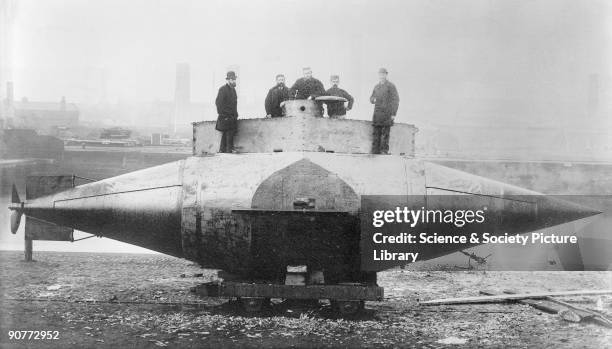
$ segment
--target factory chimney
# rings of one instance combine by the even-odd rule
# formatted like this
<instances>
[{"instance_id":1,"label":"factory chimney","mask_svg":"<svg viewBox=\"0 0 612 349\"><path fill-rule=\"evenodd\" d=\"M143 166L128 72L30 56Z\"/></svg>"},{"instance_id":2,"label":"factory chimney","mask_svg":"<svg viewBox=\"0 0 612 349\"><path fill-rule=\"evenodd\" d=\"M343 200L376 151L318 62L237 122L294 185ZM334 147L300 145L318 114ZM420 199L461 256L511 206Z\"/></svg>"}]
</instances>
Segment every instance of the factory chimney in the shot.
<instances>
[{"instance_id":1,"label":"factory chimney","mask_svg":"<svg viewBox=\"0 0 612 349\"><path fill-rule=\"evenodd\" d=\"M6 84L6 99L0 103L0 128L7 127L10 121L9 120L13 119L14 115L14 106L13 108L14 99L13 84L10 80Z\"/></svg>"},{"instance_id":2,"label":"factory chimney","mask_svg":"<svg viewBox=\"0 0 612 349\"><path fill-rule=\"evenodd\" d=\"M587 103L588 112L588 116L591 120L598 116L600 97L600 80L598 74L590 74L588 81L588 99Z\"/></svg>"},{"instance_id":3,"label":"factory chimney","mask_svg":"<svg viewBox=\"0 0 612 349\"><path fill-rule=\"evenodd\" d=\"M190 67L188 63L178 63L176 66L176 71L174 111L173 119L172 121L174 134L176 134L178 122L184 121L190 104Z\"/></svg>"},{"instance_id":4,"label":"factory chimney","mask_svg":"<svg viewBox=\"0 0 612 349\"><path fill-rule=\"evenodd\" d=\"M9 108L11 108L14 100L14 90L13 83L14 82L11 81L7 82L6 91L6 106Z\"/></svg>"}]
</instances>

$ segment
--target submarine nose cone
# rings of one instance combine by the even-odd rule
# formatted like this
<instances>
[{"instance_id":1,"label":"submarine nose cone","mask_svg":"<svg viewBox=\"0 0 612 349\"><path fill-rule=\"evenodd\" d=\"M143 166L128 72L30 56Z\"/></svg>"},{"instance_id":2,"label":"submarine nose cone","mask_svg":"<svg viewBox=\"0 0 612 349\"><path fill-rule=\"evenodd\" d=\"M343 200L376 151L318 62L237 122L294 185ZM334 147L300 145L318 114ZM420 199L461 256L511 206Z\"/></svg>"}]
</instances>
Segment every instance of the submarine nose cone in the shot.
<instances>
[{"instance_id":1,"label":"submarine nose cone","mask_svg":"<svg viewBox=\"0 0 612 349\"><path fill-rule=\"evenodd\" d=\"M559 197L546 195L536 197L536 217L541 218L547 227L565 223L597 215L602 213L602 211L583 205L568 201L562 196Z\"/></svg>"},{"instance_id":2,"label":"submarine nose cone","mask_svg":"<svg viewBox=\"0 0 612 349\"><path fill-rule=\"evenodd\" d=\"M183 256L180 232L181 227L182 171L182 161L178 161L79 186L60 192L26 201L21 211L16 211L47 222L139 246L163 253L179 257Z\"/></svg>"},{"instance_id":3,"label":"submarine nose cone","mask_svg":"<svg viewBox=\"0 0 612 349\"><path fill-rule=\"evenodd\" d=\"M474 209L478 207L487 207L487 221L479 227L489 227L498 234L509 233L524 233L558 225L600 214L601 211L569 201L570 196L561 196L547 195L516 186L431 163L426 163L426 182L428 201L428 206L437 206L441 208L451 205L455 209Z\"/></svg>"}]
</instances>

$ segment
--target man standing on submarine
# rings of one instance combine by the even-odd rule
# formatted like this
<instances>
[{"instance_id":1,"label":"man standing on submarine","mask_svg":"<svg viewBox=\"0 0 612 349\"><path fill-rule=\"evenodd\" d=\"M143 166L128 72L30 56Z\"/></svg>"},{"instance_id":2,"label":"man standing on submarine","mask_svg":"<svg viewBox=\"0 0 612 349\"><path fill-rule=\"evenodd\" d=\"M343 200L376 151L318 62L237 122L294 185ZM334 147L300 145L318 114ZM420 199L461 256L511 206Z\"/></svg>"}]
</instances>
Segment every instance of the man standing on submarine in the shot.
<instances>
[{"instance_id":1,"label":"man standing on submarine","mask_svg":"<svg viewBox=\"0 0 612 349\"><path fill-rule=\"evenodd\" d=\"M388 71L384 68L380 68L378 73L379 77L379 82L375 87L369 101L374 104L373 123L373 133L372 154L388 154L389 148L389 142L390 128L393 124L399 105L399 96L396 88L394 84L387 80Z\"/></svg>"},{"instance_id":2,"label":"man standing on submarine","mask_svg":"<svg viewBox=\"0 0 612 349\"><path fill-rule=\"evenodd\" d=\"M331 96L343 97L348 101L348 105L345 108L344 102L327 102L327 112L330 118L344 119L346 115L346 112L351 110L354 102L354 98L347 92L343 89L339 88L338 86L340 82L339 75L331 75L330 80L332 87L326 91L326 95Z\"/></svg>"},{"instance_id":3,"label":"man standing on submarine","mask_svg":"<svg viewBox=\"0 0 612 349\"><path fill-rule=\"evenodd\" d=\"M298 79L290 89L290 98L297 99L304 99L313 100L317 97L325 95L325 90L324 86L322 82L312 76L312 71L310 67L303 67L303 77ZM316 102L317 105L320 111L320 116L324 115L323 114L323 107L322 102Z\"/></svg>"},{"instance_id":4,"label":"man standing on submarine","mask_svg":"<svg viewBox=\"0 0 612 349\"><path fill-rule=\"evenodd\" d=\"M289 99L289 89L285 85L285 76L282 74L278 74L276 77L276 85L269 90L265 100L266 117L283 117L281 103Z\"/></svg>"},{"instance_id":5,"label":"man standing on submarine","mask_svg":"<svg viewBox=\"0 0 612 349\"><path fill-rule=\"evenodd\" d=\"M221 142L219 152L222 153L230 153L234 152L234 137L236 132L238 115L237 108L237 102L236 83L237 77L234 71L228 71L226 78L226 84L219 88L218 94L215 101L218 114L218 117L216 125L216 130L222 132Z\"/></svg>"},{"instance_id":6,"label":"man standing on submarine","mask_svg":"<svg viewBox=\"0 0 612 349\"><path fill-rule=\"evenodd\" d=\"M291 88L290 93L290 97L296 99L313 99L320 96L325 95L325 89L322 82L312 76L312 70L308 67L303 67L303 77L298 79Z\"/></svg>"}]
</instances>

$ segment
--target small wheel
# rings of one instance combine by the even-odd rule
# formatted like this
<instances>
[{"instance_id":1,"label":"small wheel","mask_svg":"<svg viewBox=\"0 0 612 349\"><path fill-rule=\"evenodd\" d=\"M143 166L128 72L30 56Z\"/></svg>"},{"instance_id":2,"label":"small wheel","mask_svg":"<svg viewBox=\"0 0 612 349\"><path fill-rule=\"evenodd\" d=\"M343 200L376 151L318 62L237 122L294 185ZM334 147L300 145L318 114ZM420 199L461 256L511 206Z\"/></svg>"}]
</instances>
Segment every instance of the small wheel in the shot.
<instances>
[{"instance_id":1,"label":"small wheel","mask_svg":"<svg viewBox=\"0 0 612 349\"><path fill-rule=\"evenodd\" d=\"M364 301L348 300L331 300L331 304L333 309L339 314L344 316L353 315L358 313L364 309Z\"/></svg>"},{"instance_id":2,"label":"small wheel","mask_svg":"<svg viewBox=\"0 0 612 349\"><path fill-rule=\"evenodd\" d=\"M264 298L246 297L242 297L238 299L244 311L249 312L257 312L261 311L264 305Z\"/></svg>"}]
</instances>

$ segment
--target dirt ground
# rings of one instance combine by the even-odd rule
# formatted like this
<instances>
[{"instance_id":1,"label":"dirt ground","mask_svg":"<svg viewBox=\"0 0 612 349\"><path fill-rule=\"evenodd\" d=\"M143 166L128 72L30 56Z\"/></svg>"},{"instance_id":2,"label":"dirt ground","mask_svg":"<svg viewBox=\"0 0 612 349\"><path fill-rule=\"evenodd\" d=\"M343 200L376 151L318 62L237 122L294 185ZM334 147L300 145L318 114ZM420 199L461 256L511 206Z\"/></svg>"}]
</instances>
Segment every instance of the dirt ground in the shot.
<instances>
[{"instance_id":1,"label":"dirt ground","mask_svg":"<svg viewBox=\"0 0 612 349\"><path fill-rule=\"evenodd\" d=\"M403 270L392 270L379 274L379 284L385 288L386 301L380 302L367 302L364 314L350 320L335 317L326 301L316 308L292 308L283 303L274 304L272 309L257 315L243 314L225 300L198 297L189 291L192 286L216 278L216 271L204 270L190 262L160 255L64 253L58 252L34 252L35 262L25 263L21 252L1 251L1 283L0 348L73 347L153 348L166 347L390 347L423 348L467 347L601 348L612 347L612 330L593 324L568 322L553 314L548 314L522 304L494 304L419 307L418 300L462 296L476 296L480 290L501 290L511 289L525 292L553 290L612 289L612 272L505 272L479 271L433 271L431 266L417 266ZM9 330L59 330L59 340L9 340ZM603 306L605 312L612 313L612 297L564 297L564 300L589 307Z\"/></svg>"}]
</instances>

